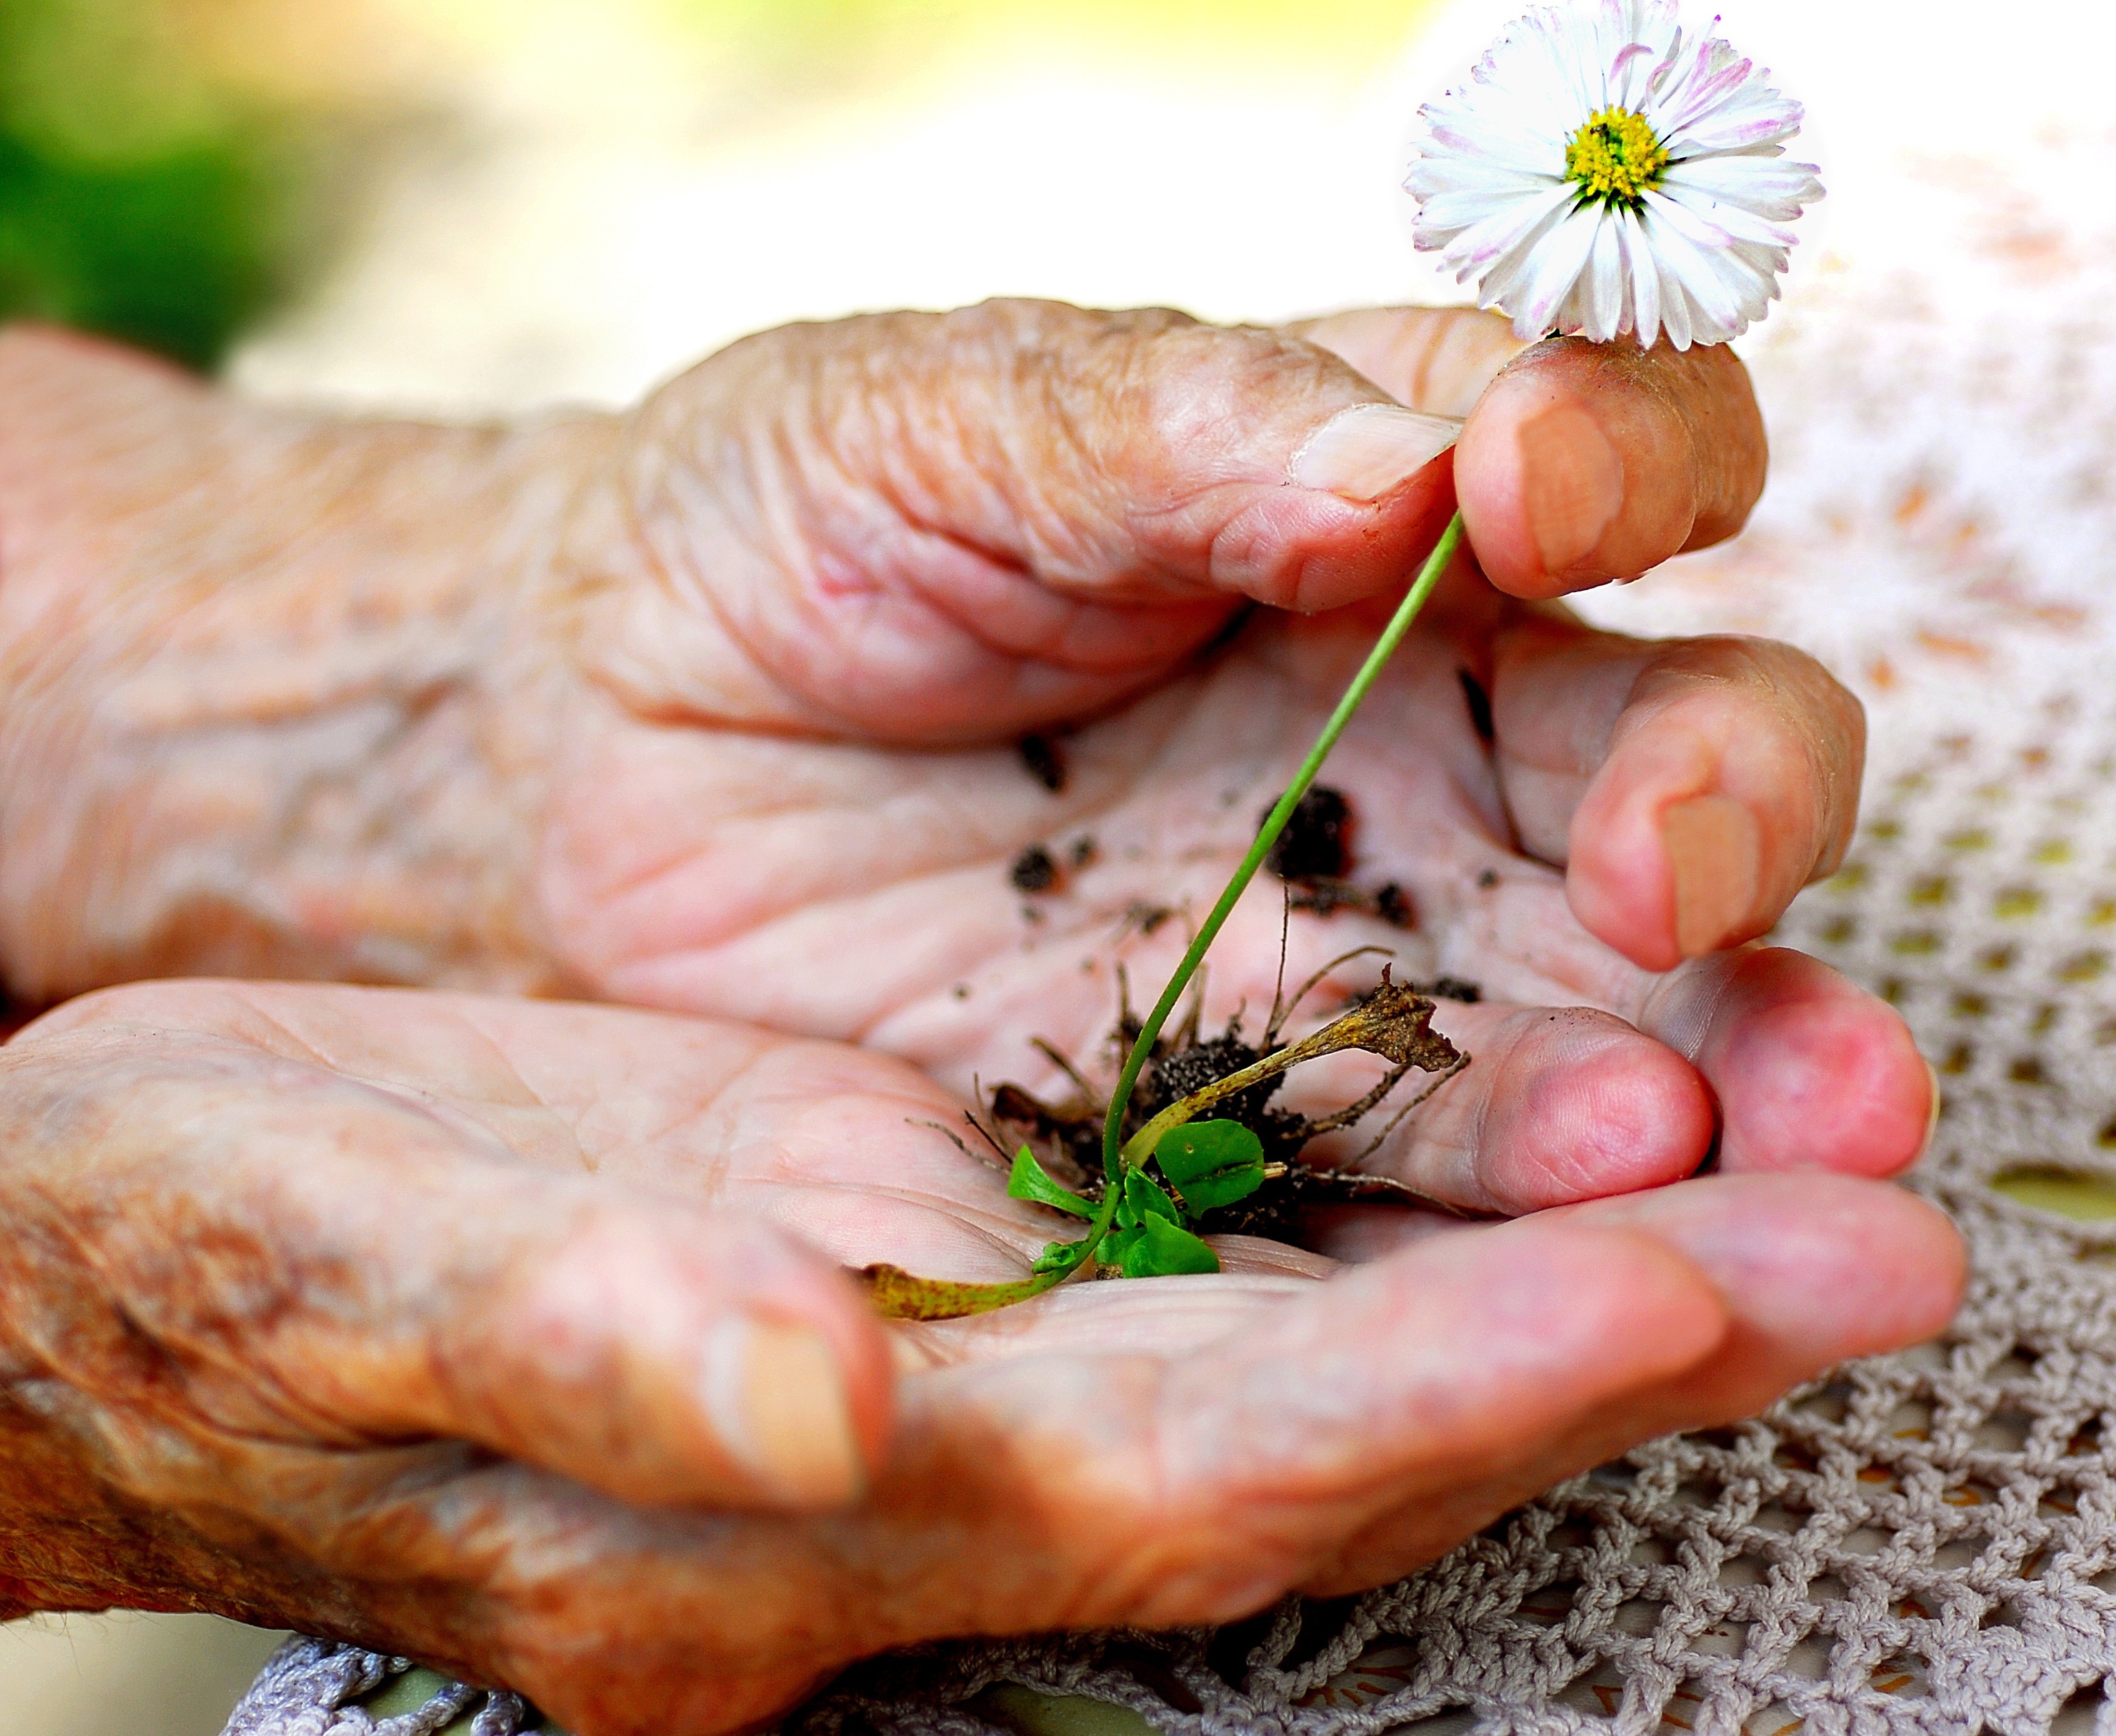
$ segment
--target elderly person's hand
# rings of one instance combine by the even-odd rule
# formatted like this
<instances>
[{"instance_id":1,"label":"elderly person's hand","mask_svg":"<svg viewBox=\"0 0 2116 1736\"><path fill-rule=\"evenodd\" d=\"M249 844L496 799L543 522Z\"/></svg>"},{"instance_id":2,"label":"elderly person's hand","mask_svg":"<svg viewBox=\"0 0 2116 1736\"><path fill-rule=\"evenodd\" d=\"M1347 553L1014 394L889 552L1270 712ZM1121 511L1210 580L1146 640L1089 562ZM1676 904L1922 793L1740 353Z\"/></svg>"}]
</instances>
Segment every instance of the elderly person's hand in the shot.
<instances>
[{"instance_id":1,"label":"elderly person's hand","mask_svg":"<svg viewBox=\"0 0 2116 1736\"><path fill-rule=\"evenodd\" d=\"M0 344L0 962L32 1000L146 974L213 971L568 991L724 1016L891 1049L964 1091L974 1074L1037 1082L1031 1036L1084 1054L1113 1022L1118 958L1150 994L1180 949L1182 924L1156 915L1210 901L1460 493L1485 582L1465 566L1437 600L1325 774L1354 803L1360 884L1403 889L1416 931L1354 913L1292 920L1293 971L1364 943L1393 946L1401 975L1474 979L1487 999L1442 1021L1478 1058L1375 1160L1456 1204L1512 1211L1676 1179L1717 1151L1724 1169L1894 1172L1920 1149L1934 1093L1899 1019L1819 965L1783 952L1738 950L1846 846L1862 747L1857 705L1806 657L1755 641L1645 645L1589 632L1537 602L1730 534L1761 486L1764 439L1741 366L1724 350L1636 353L1560 343L1518 356L1497 323L1472 315L1347 315L1294 335L1028 303L784 329L733 347L623 418L580 417L508 432L352 425L246 406L132 358L29 333ZM1267 1005L1280 959L1276 899L1258 889L1213 956L1214 1005ZM1008 866L1033 843L1092 856L1053 896L1022 897ZM1016 735L1079 719L1056 794L1023 769ZM1454 457L1391 398L1470 417Z\"/></svg>"},{"instance_id":2,"label":"elderly person's hand","mask_svg":"<svg viewBox=\"0 0 2116 1736\"><path fill-rule=\"evenodd\" d=\"M1108 1623L1177 1624L1240 1617L1296 1586L1327 1595L1382 1582L1433 1557L1534 1490L1663 1428L1734 1418L1824 1365L1933 1332L1954 1306L1960 1248L1939 1215L1896 1189L1842 1177L1727 1177L1426 1238L1357 1267L1228 1238L1221 1276L1075 1284L995 1316L944 1326L885 1329L828 1262L886 1257L946 1276L1017 1275L1060 1221L925 1125L957 1107L908 1066L873 1053L647 1013L340 988L177 983L113 990L62 1008L0 1052L0 1615L29 1607L201 1607L384 1645L529 1694L579 1736L702 1736L765 1720L849 1658L922 1637Z\"/></svg>"}]
</instances>

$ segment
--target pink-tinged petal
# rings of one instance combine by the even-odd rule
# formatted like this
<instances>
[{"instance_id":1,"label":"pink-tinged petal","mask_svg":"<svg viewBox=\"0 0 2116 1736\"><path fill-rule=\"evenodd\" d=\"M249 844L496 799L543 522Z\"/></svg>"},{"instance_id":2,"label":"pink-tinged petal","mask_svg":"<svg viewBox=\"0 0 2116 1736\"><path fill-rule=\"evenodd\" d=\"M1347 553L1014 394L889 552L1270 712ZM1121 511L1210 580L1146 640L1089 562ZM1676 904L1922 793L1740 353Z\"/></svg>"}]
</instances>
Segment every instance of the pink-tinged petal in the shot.
<instances>
[{"instance_id":1,"label":"pink-tinged petal","mask_svg":"<svg viewBox=\"0 0 2116 1736\"><path fill-rule=\"evenodd\" d=\"M1557 310L1587 265L1601 222L1598 212L1579 211L1571 216L1545 238L1526 262L1526 277L1520 300L1506 310L1514 315L1516 334L1525 338L1539 337L1552 329Z\"/></svg>"},{"instance_id":2,"label":"pink-tinged petal","mask_svg":"<svg viewBox=\"0 0 2116 1736\"><path fill-rule=\"evenodd\" d=\"M1690 347L1692 336L1689 298L1678 276L1653 246L1651 232L1641 223L1649 255L1658 277L1662 323L1672 345L1680 352Z\"/></svg>"},{"instance_id":3,"label":"pink-tinged petal","mask_svg":"<svg viewBox=\"0 0 2116 1736\"><path fill-rule=\"evenodd\" d=\"M1530 186L1497 197L1479 192L1437 195L1425 200L1418 226L1418 232L1438 240L1443 236L1451 239L1491 218L1516 215L1525 204L1541 200L1548 190Z\"/></svg>"},{"instance_id":4,"label":"pink-tinged petal","mask_svg":"<svg viewBox=\"0 0 2116 1736\"><path fill-rule=\"evenodd\" d=\"M1585 281L1588 293L1581 333L1596 342L1607 342L1617 337L1624 305L1624 264L1619 237L1620 221L1612 216L1598 223L1592 255Z\"/></svg>"},{"instance_id":5,"label":"pink-tinged petal","mask_svg":"<svg viewBox=\"0 0 2116 1736\"><path fill-rule=\"evenodd\" d=\"M1686 158L1741 154L1769 154L1799 133L1800 118L1787 119L1782 107L1746 103L1708 113L1694 123L1664 132L1663 140L1672 155Z\"/></svg>"},{"instance_id":6,"label":"pink-tinged petal","mask_svg":"<svg viewBox=\"0 0 2116 1736\"><path fill-rule=\"evenodd\" d=\"M1641 345L1650 348L1659 335L1661 313L1658 271L1636 215L1627 211L1617 229L1624 259L1625 275L1631 291L1632 328Z\"/></svg>"},{"instance_id":7,"label":"pink-tinged petal","mask_svg":"<svg viewBox=\"0 0 2116 1736\"><path fill-rule=\"evenodd\" d=\"M1609 75L1609 85L1612 94L1629 106L1629 89L1628 78L1635 63L1642 60L1650 61L1654 52L1650 44L1634 39L1627 44L1614 56Z\"/></svg>"},{"instance_id":8,"label":"pink-tinged petal","mask_svg":"<svg viewBox=\"0 0 2116 1736\"><path fill-rule=\"evenodd\" d=\"M1741 209L1763 220L1780 224L1788 224L1801 214L1806 204L1823 197L1824 190L1811 165L1774 159L1720 157L1675 163L1663 176L1662 188L1675 197L1678 191Z\"/></svg>"},{"instance_id":9,"label":"pink-tinged petal","mask_svg":"<svg viewBox=\"0 0 2116 1736\"><path fill-rule=\"evenodd\" d=\"M1570 189L1560 186L1543 195L1500 213L1460 234L1447 251L1447 262L1456 269L1458 282L1473 274L1508 270L1514 257L1530 252L1548 232L1564 221L1573 201Z\"/></svg>"},{"instance_id":10,"label":"pink-tinged petal","mask_svg":"<svg viewBox=\"0 0 2116 1736\"><path fill-rule=\"evenodd\" d=\"M1801 105L1782 96L1757 76L1724 99L1681 118L1668 113L1653 117L1671 154L1684 158L1734 152L1765 152L1796 135L1805 115Z\"/></svg>"},{"instance_id":11,"label":"pink-tinged petal","mask_svg":"<svg viewBox=\"0 0 2116 1736\"><path fill-rule=\"evenodd\" d=\"M1781 247L1791 246L1794 239L1791 231L1781 224L1774 223L1736 202L1716 199L1672 174L1663 178L1658 191L1725 237L1724 245L1749 243Z\"/></svg>"},{"instance_id":12,"label":"pink-tinged petal","mask_svg":"<svg viewBox=\"0 0 2116 1736\"><path fill-rule=\"evenodd\" d=\"M1749 319L1762 311L1762 305L1747 305L1750 299L1736 283L1730 282L1724 266L1732 250L1699 241L1693 228L1695 219L1668 200L1650 193L1646 195L1644 223L1647 237L1663 270L1663 283L1671 273L1679 282L1688 301L1694 330L1707 342L1723 341L1707 334L1724 329L1730 335L1745 328Z\"/></svg>"},{"instance_id":13,"label":"pink-tinged petal","mask_svg":"<svg viewBox=\"0 0 2116 1736\"><path fill-rule=\"evenodd\" d=\"M1553 163L1551 153L1552 141L1495 127L1487 129L1483 135L1464 131L1457 122L1434 125L1427 140L1420 142L1420 157L1451 156L1457 160L1479 162L1515 172L1552 172L1563 167L1562 145Z\"/></svg>"}]
</instances>

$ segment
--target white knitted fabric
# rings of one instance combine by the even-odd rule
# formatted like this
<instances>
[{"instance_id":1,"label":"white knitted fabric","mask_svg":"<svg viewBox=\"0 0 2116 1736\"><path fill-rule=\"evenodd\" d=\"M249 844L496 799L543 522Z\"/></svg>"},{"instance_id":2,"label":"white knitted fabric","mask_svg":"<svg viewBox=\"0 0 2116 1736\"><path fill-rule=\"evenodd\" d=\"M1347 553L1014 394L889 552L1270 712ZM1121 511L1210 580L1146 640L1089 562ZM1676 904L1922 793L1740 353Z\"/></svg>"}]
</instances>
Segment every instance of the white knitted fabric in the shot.
<instances>
[{"instance_id":1,"label":"white knitted fabric","mask_svg":"<svg viewBox=\"0 0 2116 1736\"><path fill-rule=\"evenodd\" d=\"M1838 257L1748 347L1778 445L1770 496L1741 540L1590 606L1597 619L1649 631L1763 631L1809 645L1862 692L1874 726L1863 830L1844 872L1801 899L1781 932L1893 999L1942 1071L1948 1102L1935 1150L1916 1183L1956 1215L1975 1251L1971 1300L1941 1342L1841 1369L1740 1426L1658 1441L1552 1492L1408 1582L1330 1608L1297 1606L1223 1635L1111 1635L942 1647L862 1666L793 1722L820 1735L852 1726L960 1736L1005 1727L976 1694L994 1681L1118 1702L1180 1736L1592 1733L1852 1736L1885 1731L2116 1736L2116 1224L2082 1225L2012 1203L1985 1185L2009 1168L2116 1170L2116 216L2095 178L2116 164L2116 145L2097 131L2022 139L2011 165L1911 164L1896 182L1911 255ZM358 1665L296 1647L273 1664L232 1729L243 1736L352 1736Z\"/></svg>"}]
</instances>

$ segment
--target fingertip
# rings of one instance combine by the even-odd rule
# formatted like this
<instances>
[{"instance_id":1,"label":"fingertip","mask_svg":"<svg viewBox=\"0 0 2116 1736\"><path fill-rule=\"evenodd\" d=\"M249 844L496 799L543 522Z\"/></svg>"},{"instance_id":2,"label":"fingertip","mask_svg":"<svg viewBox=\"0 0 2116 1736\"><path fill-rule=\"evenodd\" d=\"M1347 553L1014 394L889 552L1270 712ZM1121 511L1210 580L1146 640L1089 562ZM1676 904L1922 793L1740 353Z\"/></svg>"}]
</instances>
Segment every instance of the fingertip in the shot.
<instances>
[{"instance_id":1,"label":"fingertip","mask_svg":"<svg viewBox=\"0 0 2116 1736\"><path fill-rule=\"evenodd\" d=\"M1887 1274L1887 1294L1879 1299L1869 1324L1876 1342L1853 1353L1870 1354L1932 1338L1947 1329L1960 1310L1966 1293L1971 1270L1968 1245L1957 1225L1935 1205L1901 1189L1889 1190L1889 1204L1896 1219L1894 1271Z\"/></svg>"},{"instance_id":2,"label":"fingertip","mask_svg":"<svg viewBox=\"0 0 2116 1736\"><path fill-rule=\"evenodd\" d=\"M1879 1179L1899 1174L1917 1162L1928 1141L1936 1102L1935 1082L1902 1018L1886 1003L1833 976L1803 992L1760 1006L1735 1022L1718 1066L1727 1126L1721 1161L1728 1173L1820 1169Z\"/></svg>"},{"instance_id":3,"label":"fingertip","mask_svg":"<svg viewBox=\"0 0 2116 1736\"><path fill-rule=\"evenodd\" d=\"M1356 404L1333 415L1318 426L1297 449L1289 466L1289 480L1297 487L1327 493L1355 503L1372 503L1404 485L1455 446L1463 425L1456 419L1428 416L1387 402Z\"/></svg>"},{"instance_id":4,"label":"fingertip","mask_svg":"<svg viewBox=\"0 0 2116 1736\"><path fill-rule=\"evenodd\" d=\"M1543 1214L1427 1240L1334 1279L1309 1313L1309 1333L1327 1330L1330 1355L1346 1345L1389 1344L1401 1348L1377 1360L1365 1352L1378 1389L1397 1383L1393 1398L1411 1407L1419 1436L1511 1452L1540 1431L1563 1426L1596 1404L1695 1368L1724 1342L1732 1320L1723 1296L1697 1263L1666 1238L1631 1229ZM1312 1367L1324 1348L1304 1339L1290 1346Z\"/></svg>"},{"instance_id":5,"label":"fingertip","mask_svg":"<svg viewBox=\"0 0 2116 1736\"><path fill-rule=\"evenodd\" d=\"M680 1212L651 1217L631 1210L598 1212L574 1224L559 1245L524 1247L508 1275L445 1331L443 1426L634 1502L812 1512L841 1508L859 1499L882 1463L894 1425L895 1373L887 1332L847 1277L820 1255L760 1223Z\"/></svg>"},{"instance_id":6,"label":"fingertip","mask_svg":"<svg viewBox=\"0 0 2116 1736\"><path fill-rule=\"evenodd\" d=\"M834 1270L826 1274L833 1299L823 1319L811 1320L824 1339L844 1389L853 1441L864 1483L879 1472L886 1459L897 1419L896 1382L903 1362L895 1338L847 1274Z\"/></svg>"},{"instance_id":7,"label":"fingertip","mask_svg":"<svg viewBox=\"0 0 2116 1736\"><path fill-rule=\"evenodd\" d=\"M1571 816L1566 832L1567 896L1583 926L1643 968L1659 971L1740 945L1768 933L1801 888L1840 859L1856 811L1856 777L1863 756L1863 714L1817 664L1787 648L1723 638L1665 646L1645 660L1610 732L1611 745Z\"/></svg>"},{"instance_id":8,"label":"fingertip","mask_svg":"<svg viewBox=\"0 0 2116 1736\"><path fill-rule=\"evenodd\" d=\"M1936 1101L1934 1077L1898 1013L1817 960L1787 948L1760 948L1704 960L1662 984L1640 1014L1640 1026L1692 1059L1718 1097L1723 1125L1719 1164L1727 1173L1826 1170L1878 1179L1899 1174L1920 1157L1931 1132Z\"/></svg>"},{"instance_id":9,"label":"fingertip","mask_svg":"<svg viewBox=\"0 0 2116 1736\"><path fill-rule=\"evenodd\" d=\"M1681 1057L1612 1015L1578 1009L1521 1014L1534 1047L1503 1058L1504 1091L1496 1095L1480 1130L1484 1191L1501 1210L1527 1211L1671 1183L1694 1173L1710 1150L1717 1120L1710 1093L1694 1068Z\"/></svg>"},{"instance_id":10,"label":"fingertip","mask_svg":"<svg viewBox=\"0 0 2116 1736\"><path fill-rule=\"evenodd\" d=\"M1945 1329L1960 1303L1967 1274L1966 1244L1944 1212L1898 1187L1852 1176L1723 1176L1627 1200L1579 1208L1581 1215L1662 1237L1690 1258L1725 1297L1732 1318L1753 1342L1770 1346L1764 1376L1775 1383L1855 1357L1880 1353L1930 1338Z\"/></svg>"},{"instance_id":11,"label":"fingertip","mask_svg":"<svg viewBox=\"0 0 2116 1736\"><path fill-rule=\"evenodd\" d=\"M748 1475L766 1504L796 1512L826 1511L849 1505L863 1495L878 1466L887 1433L886 1414L877 1429L876 1398L887 1404L888 1387L876 1388L862 1355L847 1358L841 1336L806 1322L734 1315L716 1321L706 1339L701 1393L719 1443ZM717 1490L709 1486L702 1491L709 1499Z\"/></svg>"},{"instance_id":12,"label":"fingertip","mask_svg":"<svg viewBox=\"0 0 2116 1736\"><path fill-rule=\"evenodd\" d=\"M1682 550L1720 540L1740 527L1760 491L1766 450L1763 426L1745 369L1732 355L1700 349L1682 353L1553 339L1526 351L1502 374L1468 419L1457 455L1457 475L1470 539L1487 576L1498 589L1526 599L1546 599L1640 574Z\"/></svg>"},{"instance_id":13,"label":"fingertip","mask_svg":"<svg viewBox=\"0 0 2116 1736\"><path fill-rule=\"evenodd\" d=\"M693 1299L693 1307L713 1311L711 1326L702 1335L698 1394L717 1443L737 1461L765 1504L787 1510L814 1512L841 1508L859 1499L881 1468L895 1427L898 1357L890 1334L850 1277L815 1251L757 1224L741 1264L726 1273L721 1289ZM714 1472L702 1471L709 1498Z\"/></svg>"},{"instance_id":14,"label":"fingertip","mask_svg":"<svg viewBox=\"0 0 2116 1736\"><path fill-rule=\"evenodd\" d=\"M1667 751L1641 754L1631 742L1612 753L1594 774L1566 825L1565 889L1568 906L1586 931L1649 972L1670 971L1693 955L1685 948L1709 926L1724 931L1720 920L1739 881L1755 879L1753 866L1744 875L1727 875L1726 858L1743 839L1728 825L1707 829L1681 824L1694 805L1669 792L1705 781L1705 772L1685 764L1669 764ZM1691 917L1686 924L1681 902L1686 879L1691 899ZM1672 838L1666 819L1672 809L1684 809ZM1708 862L1698 846L1721 845Z\"/></svg>"}]
</instances>

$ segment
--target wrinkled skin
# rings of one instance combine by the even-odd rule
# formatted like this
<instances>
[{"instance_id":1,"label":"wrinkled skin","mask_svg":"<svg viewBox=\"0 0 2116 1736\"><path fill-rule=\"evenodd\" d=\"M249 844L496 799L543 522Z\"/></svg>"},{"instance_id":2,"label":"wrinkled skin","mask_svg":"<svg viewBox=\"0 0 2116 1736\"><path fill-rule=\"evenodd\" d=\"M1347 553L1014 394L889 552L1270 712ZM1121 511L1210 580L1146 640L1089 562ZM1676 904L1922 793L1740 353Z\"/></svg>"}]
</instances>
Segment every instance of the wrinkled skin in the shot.
<instances>
[{"instance_id":1,"label":"wrinkled skin","mask_svg":"<svg viewBox=\"0 0 2116 1736\"><path fill-rule=\"evenodd\" d=\"M5 1402L0 1512L10 1598L33 1606L173 1601L362 1638L522 1689L586 1736L735 1729L787 1706L834 1665L881 1646L942 1634L1232 1619L1295 1587L1337 1594L1413 1568L1533 1491L1656 1430L1737 1417L1824 1364L1934 1331L1954 1305L1959 1247L1937 1213L1893 1189L1844 1178L1727 1177L1409 1241L1320 1283L1332 1262L1267 1243L1228 1242L1221 1277L1078 1284L986 1320L885 1333L827 1265L886 1254L963 1276L1019 1270L1056 1221L918 1121L950 1113L947 1095L904 1063L872 1053L644 1013L334 988L180 983L109 991L64 1008L0 1051ZM706 1481L713 1454L697 1419L697 1334L726 1285L836 1337L866 1430L890 1442L862 1501L809 1517L679 1504L681 1467Z\"/></svg>"},{"instance_id":2,"label":"wrinkled skin","mask_svg":"<svg viewBox=\"0 0 2116 1736\"><path fill-rule=\"evenodd\" d=\"M1857 705L1804 655L1755 641L1650 645L1583 632L1533 600L1632 572L1736 529L1761 485L1764 439L1743 370L1727 352L1539 348L1484 386L1512 345L1481 315L1350 315L1314 330L1368 371L1294 336L1006 302L950 316L894 315L766 333L704 363L626 419L581 418L513 432L334 424L237 405L132 360L31 334L0 341L0 382L16 414L0 432L0 960L31 1001L153 974L318 976L586 994L886 1048L966 1091L973 1075L1052 1082L1029 1037L1088 1056L1113 1021L1117 957L1149 993L1181 951L1181 923L1117 943L1134 906L1207 907L1460 492L1488 586L1465 566L1409 643L1328 769L1358 808L1362 880L1401 883L1421 914L1416 935L1350 916L1295 923L1295 971L1364 943L1395 947L1404 973L1479 981L1494 1003L1447 1021L1485 1063L1450 1086L1387 1161L1457 1204L1512 1210L1672 1179L1695 1170L1723 1119L1723 1166L1894 1173L1919 1150L1934 1097L1900 1019L1817 964L1718 948L1760 933L1849 840L1863 738ZM1290 484L1320 428L1387 392L1436 411L1473 410L1460 448L1370 502ZM1215 1010L1267 1007L1279 956L1276 895L1263 888L1214 955ZM1027 921L1005 868L1025 844L1090 837L1100 858ZM1072 781L1053 798L1016 760L1019 731L1097 716L1066 744ZM1489 690L1497 740L1478 739L1457 671ZM1247 601L1267 605L1222 652L1196 659ZM1606 525L1592 512L1597 477L1622 484Z\"/></svg>"},{"instance_id":3,"label":"wrinkled skin","mask_svg":"<svg viewBox=\"0 0 2116 1736\"><path fill-rule=\"evenodd\" d=\"M1858 708L1807 659L1752 641L1649 646L1586 633L1543 603L1732 531L1761 485L1762 433L1736 361L1552 346L1520 356L1475 318L1349 315L1300 337L1010 303L773 333L715 357L632 414L495 431L334 423L236 404L136 360L36 333L0 342L0 966L34 1000L156 974L280 975L577 994L710 1017L283 986L143 985L72 1004L0 1051L6 1134L0 1604L208 1606L381 1642L531 1693L582 1734L726 1729L770 1715L837 1660L928 1634L1232 1617L1294 1586L1337 1591L1401 1573L1562 1472L1669 1426L1736 1416L1826 1363L1936 1330L1959 1287L1959 1248L1925 1209L1872 1182L1912 1160L1934 1109L1930 1077L1890 1009L1797 954L1744 945L1845 847L1858 783ZM1318 1227L1317 1252L1230 1246L1222 1278L1078 1286L987 1322L886 1334L834 1268L881 1256L940 1276L1010 1276L1055 1229L941 1134L977 1077L1051 1083L1032 1034L1090 1059L1115 1013L1116 963L1150 991L1181 948L1180 919L1145 933L1134 904L1205 907L1460 494L1473 547L1329 769L1357 808L1360 883L1406 888L1419 925L1295 916L1292 973L1368 942L1487 989L1442 1024L1479 1058L1368 1160L1451 1205L1536 1218L1441 1235L1428 1219L1358 1213ZM806 1326L830 1347L868 1487L858 1499L789 1501L757 1484L701 1408L698 1346L729 1313ZM1470 418L1460 448L1368 499L1300 481L1333 416L1392 397ZM1214 953L1211 1008L1261 1017L1279 967L1279 905L1259 888ZM1027 916L1005 866L1024 844L1093 836L1097 855ZM1030 778L1011 745L1021 730L1079 722L1060 795ZM1364 1084L1357 1061L1304 1086L1324 1102ZM1495 737L1479 738L1460 670L1488 692Z\"/></svg>"}]
</instances>

